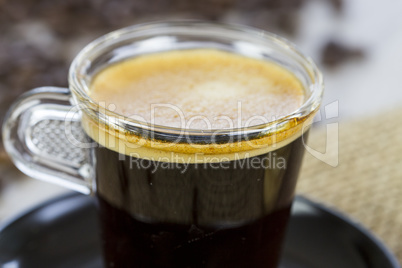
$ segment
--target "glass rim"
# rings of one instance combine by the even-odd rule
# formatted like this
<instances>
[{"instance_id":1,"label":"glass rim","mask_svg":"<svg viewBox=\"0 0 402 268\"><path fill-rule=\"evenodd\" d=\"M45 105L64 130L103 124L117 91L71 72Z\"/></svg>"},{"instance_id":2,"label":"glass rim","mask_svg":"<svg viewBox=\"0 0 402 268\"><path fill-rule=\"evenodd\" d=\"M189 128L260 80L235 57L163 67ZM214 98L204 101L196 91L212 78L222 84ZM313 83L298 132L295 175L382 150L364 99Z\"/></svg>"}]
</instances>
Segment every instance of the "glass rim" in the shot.
<instances>
[{"instance_id":1,"label":"glass rim","mask_svg":"<svg viewBox=\"0 0 402 268\"><path fill-rule=\"evenodd\" d=\"M323 93L324 87L323 75L311 58L305 55L292 43L284 38L269 32L247 26L236 24L229 24L217 22L210 22L195 20L166 20L133 25L113 31L98 38L91 42L82 49L75 58L70 66L68 78L69 83L69 87L73 95L77 98L78 102L91 110L97 111L97 117L103 119L109 126L111 121L117 126L127 130L139 129L168 134L196 136L217 135L227 135L246 134L266 131L289 120L306 116L315 112L320 105ZM121 37L148 31L154 29L166 27L190 27L194 27L193 32L202 29L210 27L224 31L229 31L243 34L252 35L273 43L297 55L302 61L302 65L310 77L312 82L307 86L310 88L311 94L298 109L293 112L274 120L261 124L244 127L217 129L190 129L153 124L147 122L135 120L101 106L89 96L89 86L84 76L89 74L81 75L80 70L88 65L88 60L89 56L93 56L97 50L107 47L113 44Z\"/></svg>"}]
</instances>

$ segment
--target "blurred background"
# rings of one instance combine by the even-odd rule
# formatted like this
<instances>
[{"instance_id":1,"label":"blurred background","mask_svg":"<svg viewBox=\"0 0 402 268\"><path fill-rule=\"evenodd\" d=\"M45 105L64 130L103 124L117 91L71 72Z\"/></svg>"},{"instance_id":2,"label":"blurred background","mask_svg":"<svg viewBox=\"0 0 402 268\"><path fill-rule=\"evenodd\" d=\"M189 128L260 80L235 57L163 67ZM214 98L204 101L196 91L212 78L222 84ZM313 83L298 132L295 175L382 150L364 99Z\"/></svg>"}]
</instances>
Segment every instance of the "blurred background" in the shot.
<instances>
[{"instance_id":1,"label":"blurred background","mask_svg":"<svg viewBox=\"0 0 402 268\"><path fill-rule=\"evenodd\" d=\"M201 1L167 0L128 1L77 0L0 0L0 122L13 101L24 92L37 86L67 86L67 74L69 65L78 51L95 38L116 29L138 23L171 18L186 18L244 24L273 32L287 38L296 44L320 66L325 75L326 89L320 121L315 124L309 146L337 164L329 165L311 154L307 153L297 192L337 209L360 222L377 234L402 261L402 243L398 238L402 237L402 173L399 168L402 163L402 108L402 85L400 81L402 73L402 2L391 0L376 1L356 0L208 0ZM0 224L26 209L51 197L68 191L57 186L29 179L15 169L0 144ZM326 141L329 131L335 131L339 141L334 148L327 146ZM336 116L328 121L325 116L325 106L336 103ZM336 123L339 128L330 130L326 127L326 123Z\"/></svg>"}]
</instances>

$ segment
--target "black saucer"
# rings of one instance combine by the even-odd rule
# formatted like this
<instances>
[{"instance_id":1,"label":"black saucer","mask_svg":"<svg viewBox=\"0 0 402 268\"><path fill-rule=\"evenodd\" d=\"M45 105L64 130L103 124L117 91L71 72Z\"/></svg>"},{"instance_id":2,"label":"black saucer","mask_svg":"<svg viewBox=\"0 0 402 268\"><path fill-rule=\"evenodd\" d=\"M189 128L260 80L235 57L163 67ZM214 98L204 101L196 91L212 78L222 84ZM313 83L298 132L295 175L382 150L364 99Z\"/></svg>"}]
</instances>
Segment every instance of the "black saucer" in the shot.
<instances>
[{"instance_id":1,"label":"black saucer","mask_svg":"<svg viewBox=\"0 0 402 268\"><path fill-rule=\"evenodd\" d=\"M0 229L0 267L8 268L15 267L21 268L30 267L76 268L83 267L87 268L102 267L98 237L98 230L96 212L93 202L90 197L77 194L70 194L50 201L32 210ZM376 239L370 233L341 215L325 208L302 197L297 197L293 206L291 222L288 231L284 252L280 268L350 268L399 268L399 264L389 251Z\"/></svg>"}]
</instances>

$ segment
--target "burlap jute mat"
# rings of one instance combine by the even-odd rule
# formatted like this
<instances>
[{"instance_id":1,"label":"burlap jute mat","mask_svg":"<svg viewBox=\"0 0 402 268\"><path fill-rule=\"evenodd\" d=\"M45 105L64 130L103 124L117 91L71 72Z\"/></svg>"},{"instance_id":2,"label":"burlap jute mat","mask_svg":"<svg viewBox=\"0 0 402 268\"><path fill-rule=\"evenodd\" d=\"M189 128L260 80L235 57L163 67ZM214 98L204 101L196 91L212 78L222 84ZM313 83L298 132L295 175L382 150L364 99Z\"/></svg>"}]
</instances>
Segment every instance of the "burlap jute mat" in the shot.
<instances>
[{"instance_id":1,"label":"burlap jute mat","mask_svg":"<svg viewBox=\"0 0 402 268\"><path fill-rule=\"evenodd\" d=\"M327 153L318 157L333 164L338 154L339 164L335 167L327 164L310 153L306 151L302 170L298 184L298 194L302 194L314 200L336 209L362 224L370 230L388 246L402 264L402 115L402 109L398 108L373 117L346 122L340 121L338 127L339 131L333 128L327 132L327 125L323 125L310 131L308 145L312 148L322 152L326 149L327 133L334 134L339 133L339 155L336 150L337 145L335 141L328 144Z\"/></svg>"}]
</instances>

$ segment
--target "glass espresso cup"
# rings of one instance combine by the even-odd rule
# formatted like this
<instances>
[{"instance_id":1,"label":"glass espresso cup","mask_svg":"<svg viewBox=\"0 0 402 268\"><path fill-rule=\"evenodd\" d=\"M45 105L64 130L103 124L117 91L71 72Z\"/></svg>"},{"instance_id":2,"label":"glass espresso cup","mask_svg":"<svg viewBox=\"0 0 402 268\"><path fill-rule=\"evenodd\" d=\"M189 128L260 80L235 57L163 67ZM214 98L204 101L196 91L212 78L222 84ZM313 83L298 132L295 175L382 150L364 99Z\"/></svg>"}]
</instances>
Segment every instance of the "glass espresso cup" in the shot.
<instances>
[{"instance_id":1,"label":"glass espresso cup","mask_svg":"<svg viewBox=\"0 0 402 268\"><path fill-rule=\"evenodd\" d=\"M97 204L100 222L104 264L109 267L276 267L280 257L280 250L290 212L297 179L304 151L304 142L314 115L319 107L323 91L322 77L315 64L287 41L269 33L241 26L189 21L144 24L115 31L95 40L82 50L72 63L69 74L69 88L43 87L34 89L21 96L10 109L3 126L3 136L5 148L18 168L31 177L52 182L94 197ZM127 59L152 53L206 48L219 50L276 63L288 70L298 79L304 88L305 101L296 111L266 123L248 127L202 130L168 127L137 120L115 113L113 107L101 105L89 97L91 81L102 69Z\"/></svg>"}]
</instances>

